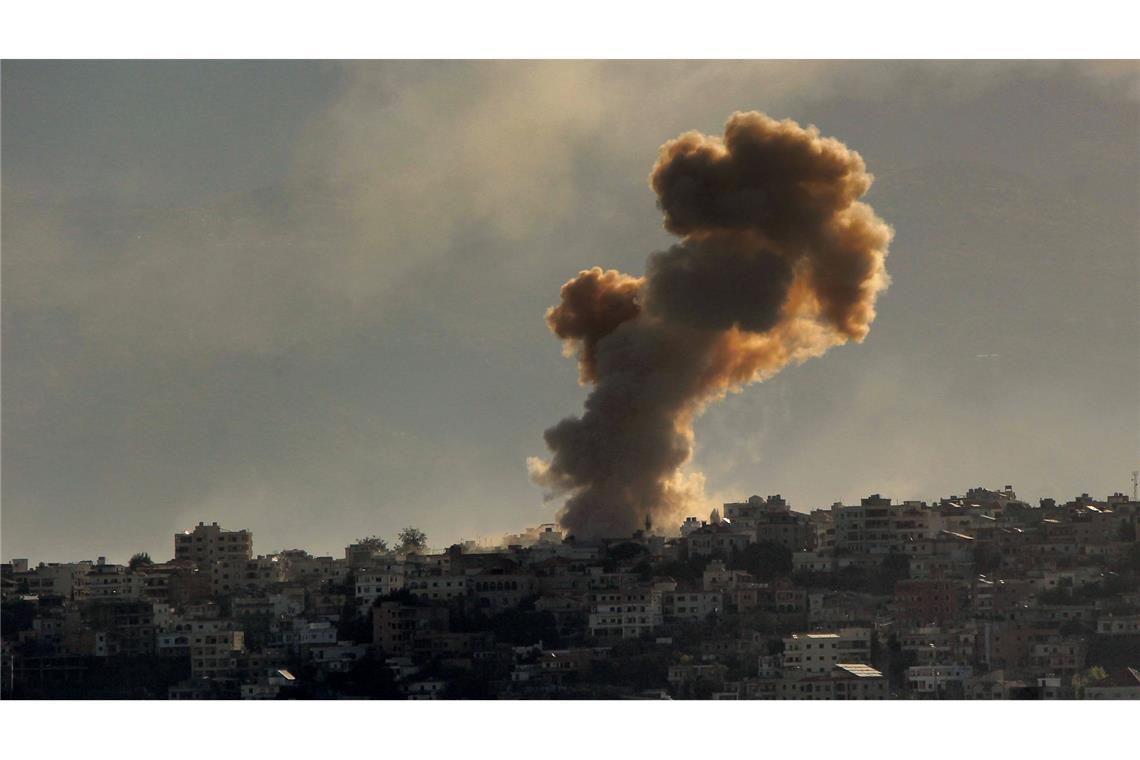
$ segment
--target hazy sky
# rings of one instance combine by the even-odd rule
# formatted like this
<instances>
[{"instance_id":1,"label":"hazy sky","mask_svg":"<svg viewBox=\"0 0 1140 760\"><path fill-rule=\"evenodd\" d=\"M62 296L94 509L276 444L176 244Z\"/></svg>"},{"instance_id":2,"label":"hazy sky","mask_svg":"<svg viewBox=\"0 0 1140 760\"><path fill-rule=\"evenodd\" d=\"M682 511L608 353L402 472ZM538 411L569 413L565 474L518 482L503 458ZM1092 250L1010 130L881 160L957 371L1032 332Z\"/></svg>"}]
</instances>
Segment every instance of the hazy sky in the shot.
<instances>
[{"instance_id":1,"label":"hazy sky","mask_svg":"<svg viewBox=\"0 0 1140 760\"><path fill-rule=\"evenodd\" d=\"M542 318L564 281L595 263L640 275L647 255L670 244L646 181L660 143L688 129L718 133L732 111L757 109L817 126L861 152L877 181L866 200L897 230L887 265L893 280L866 343L841 347L715 405L698 423L696 460L717 499L781 492L801 511L878 491L901 501L1011 483L1025 499L1126 490L1140 459L1140 70L1136 63L606 63L4 62L2 71L3 417L2 554L40 561L172 554L172 534L204 520L253 531L257 554L293 547L338 554L353 538L418 525L436 546L551 520L555 509L527 479L526 457L546 454L541 431L579 408L586 392Z\"/></svg>"}]
</instances>

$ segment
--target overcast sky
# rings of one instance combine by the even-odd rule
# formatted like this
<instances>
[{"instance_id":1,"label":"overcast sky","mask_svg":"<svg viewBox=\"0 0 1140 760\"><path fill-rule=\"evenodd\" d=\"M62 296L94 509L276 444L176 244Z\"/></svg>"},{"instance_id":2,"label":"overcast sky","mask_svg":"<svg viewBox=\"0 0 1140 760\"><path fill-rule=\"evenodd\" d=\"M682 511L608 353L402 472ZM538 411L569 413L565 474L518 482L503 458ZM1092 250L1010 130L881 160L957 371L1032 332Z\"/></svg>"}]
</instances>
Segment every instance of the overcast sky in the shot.
<instances>
[{"instance_id":1,"label":"overcast sky","mask_svg":"<svg viewBox=\"0 0 1140 760\"><path fill-rule=\"evenodd\" d=\"M545 454L541 431L579 409L586 392L542 318L565 279L594 264L640 275L647 255L670 244L646 180L660 143L689 129L718 133L732 111L754 109L812 124L860 151L877 180L867 199L896 230L887 266L893 280L866 343L841 347L713 406L697 424L697 460L715 499L780 492L801 511L880 492L901 501L1011 484L1025 498L1125 491L1140 460L1140 71L1136 63L524 63L103 62L7 63L2 69L3 417L2 554L41 561L172 555L172 534L204 520L253 530L256 554L297 547L338 555L353 538L419 525L435 546L552 520L555 509L527 479L526 457Z\"/></svg>"}]
</instances>

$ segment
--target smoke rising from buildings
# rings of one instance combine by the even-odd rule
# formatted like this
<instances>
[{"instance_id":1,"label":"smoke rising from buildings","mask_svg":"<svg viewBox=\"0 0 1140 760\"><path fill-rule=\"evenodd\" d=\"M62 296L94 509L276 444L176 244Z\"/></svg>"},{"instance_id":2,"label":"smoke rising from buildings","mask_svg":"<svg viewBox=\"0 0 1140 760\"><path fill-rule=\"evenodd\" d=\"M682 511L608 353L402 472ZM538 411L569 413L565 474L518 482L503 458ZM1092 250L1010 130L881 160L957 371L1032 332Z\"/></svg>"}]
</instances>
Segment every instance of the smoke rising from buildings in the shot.
<instances>
[{"instance_id":1,"label":"smoke rising from buildings","mask_svg":"<svg viewBox=\"0 0 1140 760\"><path fill-rule=\"evenodd\" d=\"M563 285L560 303L547 311L547 323L579 362L580 382L594 385L580 417L567 417L544 432L551 459L529 459L530 477L553 497L567 497L558 518L569 534L587 538L628 535L648 523L660 526L674 523L688 507L702 501L703 476L685 470L695 446L692 425L708 403L848 341L862 342L875 316L875 299L889 283L884 261L893 231L860 199L873 183L861 157L842 143L789 120L778 121L758 112L736 113L728 120L723 138L688 132L662 146L650 178L667 229L681 238L677 245L650 255L643 278L593 267Z\"/></svg>"}]
</instances>

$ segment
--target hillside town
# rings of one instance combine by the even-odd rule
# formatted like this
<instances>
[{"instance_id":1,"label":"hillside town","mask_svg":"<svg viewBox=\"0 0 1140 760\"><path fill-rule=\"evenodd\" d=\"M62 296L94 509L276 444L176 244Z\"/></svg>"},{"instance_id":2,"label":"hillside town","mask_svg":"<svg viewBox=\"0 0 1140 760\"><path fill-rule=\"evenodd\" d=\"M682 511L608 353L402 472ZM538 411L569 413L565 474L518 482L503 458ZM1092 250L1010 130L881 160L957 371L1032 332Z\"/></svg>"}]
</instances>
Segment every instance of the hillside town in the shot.
<instances>
[{"instance_id":1,"label":"hillside town","mask_svg":"<svg viewBox=\"0 0 1140 760\"><path fill-rule=\"evenodd\" d=\"M725 504L706 518L689 517L667 537L647 529L621 539L585 543L544 524L490 546L468 542L432 552L425 534L411 527L391 542L373 535L348 544L343 557L313 556L300 548L255 556L253 533L203 522L173 537L173 559L159 562L140 552L124 565L100 559L63 563L15 559L3 565L2 680L4 698L233 699L716 699L720 700L1041 699L1140 699L1140 546L1136 539L1140 501L1122 494L1026 504L1007 485L998 491L979 488L928 503L869 496L858 503L797 512L780 494Z\"/></svg>"}]
</instances>

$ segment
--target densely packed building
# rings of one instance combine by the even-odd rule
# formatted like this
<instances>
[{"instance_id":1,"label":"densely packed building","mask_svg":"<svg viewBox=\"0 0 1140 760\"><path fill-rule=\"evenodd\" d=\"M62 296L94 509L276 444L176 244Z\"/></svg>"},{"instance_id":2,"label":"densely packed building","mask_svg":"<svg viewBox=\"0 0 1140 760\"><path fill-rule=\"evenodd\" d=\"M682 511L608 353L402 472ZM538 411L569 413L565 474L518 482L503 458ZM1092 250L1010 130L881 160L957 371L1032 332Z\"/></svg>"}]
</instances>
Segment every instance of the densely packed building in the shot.
<instances>
[{"instance_id":1,"label":"densely packed building","mask_svg":"<svg viewBox=\"0 0 1140 760\"><path fill-rule=\"evenodd\" d=\"M594 543L575 541L548 524L508 537L496 548L467 543L431 553L421 541L392 550L376 536L347 545L343 557L316 557L298 548L255 557L252 532L203 523L174 537L173 559L160 563L138 554L126 565L97 561L3 564L2 685L7 698L86 697L198 699L375 698L1052 699L1140 699L1140 546L1136 539L1139 502L1121 495L1026 504L1007 486L999 490L971 489L963 496L897 504L876 493L856 503L798 513L779 495L726 504L704 520L690 516L672 537L647 532Z\"/></svg>"}]
</instances>

